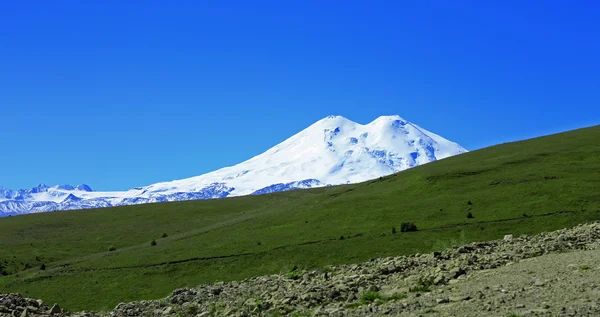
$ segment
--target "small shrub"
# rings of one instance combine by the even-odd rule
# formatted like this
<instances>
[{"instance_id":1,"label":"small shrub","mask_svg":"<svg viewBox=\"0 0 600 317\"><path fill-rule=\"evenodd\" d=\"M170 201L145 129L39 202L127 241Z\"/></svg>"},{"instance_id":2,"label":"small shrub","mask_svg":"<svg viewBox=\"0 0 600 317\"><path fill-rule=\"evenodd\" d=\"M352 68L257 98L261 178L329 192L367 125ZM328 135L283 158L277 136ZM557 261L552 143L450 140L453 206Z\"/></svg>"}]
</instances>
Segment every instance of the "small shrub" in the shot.
<instances>
[{"instance_id":1,"label":"small shrub","mask_svg":"<svg viewBox=\"0 0 600 317\"><path fill-rule=\"evenodd\" d=\"M259 240L257 243L258 246L262 245L262 244Z\"/></svg>"},{"instance_id":2,"label":"small shrub","mask_svg":"<svg viewBox=\"0 0 600 317\"><path fill-rule=\"evenodd\" d=\"M405 222L401 224L401 232L406 232L417 231L417 226L413 223L409 222Z\"/></svg>"},{"instance_id":3,"label":"small shrub","mask_svg":"<svg viewBox=\"0 0 600 317\"><path fill-rule=\"evenodd\" d=\"M189 306L188 306L186 310L188 315L190 315L194 316L199 313L199 310L197 306L191 305Z\"/></svg>"},{"instance_id":4,"label":"small shrub","mask_svg":"<svg viewBox=\"0 0 600 317\"><path fill-rule=\"evenodd\" d=\"M473 214L470 212L467 213L467 218L471 219L474 218Z\"/></svg>"},{"instance_id":5,"label":"small shrub","mask_svg":"<svg viewBox=\"0 0 600 317\"><path fill-rule=\"evenodd\" d=\"M339 240L345 240L345 237L343 235L339 237Z\"/></svg>"},{"instance_id":6,"label":"small shrub","mask_svg":"<svg viewBox=\"0 0 600 317\"><path fill-rule=\"evenodd\" d=\"M431 279L426 279L420 278L418 281L416 286L409 288L409 291L418 293L421 292L427 292L431 291L430 286L433 285L433 280Z\"/></svg>"},{"instance_id":7,"label":"small shrub","mask_svg":"<svg viewBox=\"0 0 600 317\"><path fill-rule=\"evenodd\" d=\"M592 268L588 265L584 265L580 267L579 270L582 271L587 271L591 269Z\"/></svg>"},{"instance_id":8,"label":"small shrub","mask_svg":"<svg viewBox=\"0 0 600 317\"><path fill-rule=\"evenodd\" d=\"M363 304L371 303L377 300L381 300L382 298L381 294L380 294L377 292L368 292L364 294L363 295L361 301L362 305Z\"/></svg>"},{"instance_id":9,"label":"small shrub","mask_svg":"<svg viewBox=\"0 0 600 317\"><path fill-rule=\"evenodd\" d=\"M469 205L472 205L472 202L470 200L466 203Z\"/></svg>"},{"instance_id":10,"label":"small shrub","mask_svg":"<svg viewBox=\"0 0 600 317\"><path fill-rule=\"evenodd\" d=\"M300 279L302 275L302 274L298 269L294 268L294 269L286 273L285 276L287 279L296 280Z\"/></svg>"},{"instance_id":11,"label":"small shrub","mask_svg":"<svg viewBox=\"0 0 600 317\"><path fill-rule=\"evenodd\" d=\"M399 300L407 298L407 295L403 293L395 293L391 296L386 298L388 299L386 300Z\"/></svg>"},{"instance_id":12,"label":"small shrub","mask_svg":"<svg viewBox=\"0 0 600 317\"><path fill-rule=\"evenodd\" d=\"M392 234L396 234L396 228L394 227L392 227Z\"/></svg>"},{"instance_id":13,"label":"small shrub","mask_svg":"<svg viewBox=\"0 0 600 317\"><path fill-rule=\"evenodd\" d=\"M114 246L110 246L108 249L109 252L116 251L116 247Z\"/></svg>"},{"instance_id":14,"label":"small shrub","mask_svg":"<svg viewBox=\"0 0 600 317\"><path fill-rule=\"evenodd\" d=\"M155 240L152 240L150 243L151 246L156 246L157 244Z\"/></svg>"},{"instance_id":15,"label":"small shrub","mask_svg":"<svg viewBox=\"0 0 600 317\"><path fill-rule=\"evenodd\" d=\"M41 271L46 270L46 268L45 264L43 264L40 266L40 270L43 270Z\"/></svg>"},{"instance_id":16,"label":"small shrub","mask_svg":"<svg viewBox=\"0 0 600 317\"><path fill-rule=\"evenodd\" d=\"M264 305L263 302L258 299L256 299L255 302L255 304L259 311L262 311L264 309Z\"/></svg>"},{"instance_id":17,"label":"small shrub","mask_svg":"<svg viewBox=\"0 0 600 317\"><path fill-rule=\"evenodd\" d=\"M168 235L167 233L163 233L161 236L161 238L165 238L169 236Z\"/></svg>"}]
</instances>

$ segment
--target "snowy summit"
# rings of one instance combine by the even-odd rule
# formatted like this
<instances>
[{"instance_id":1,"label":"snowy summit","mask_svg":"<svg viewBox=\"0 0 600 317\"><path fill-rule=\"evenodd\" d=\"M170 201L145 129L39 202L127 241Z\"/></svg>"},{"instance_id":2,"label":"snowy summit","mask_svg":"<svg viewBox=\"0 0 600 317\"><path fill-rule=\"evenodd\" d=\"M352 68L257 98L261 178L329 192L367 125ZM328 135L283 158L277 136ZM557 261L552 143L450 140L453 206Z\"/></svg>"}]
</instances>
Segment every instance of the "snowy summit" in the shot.
<instances>
[{"instance_id":1,"label":"snowy summit","mask_svg":"<svg viewBox=\"0 0 600 317\"><path fill-rule=\"evenodd\" d=\"M103 207L154 202L216 198L275 192L293 189L361 182L398 172L412 167L466 152L463 147L402 118L396 115L380 117L366 125L359 124L340 116L328 116L265 152L237 165L220 169L203 175L185 179L159 183L122 192L95 192L87 185L70 186L66 185L49 187L41 185L28 190L12 191L0 187L0 216L46 211Z\"/></svg>"}]
</instances>

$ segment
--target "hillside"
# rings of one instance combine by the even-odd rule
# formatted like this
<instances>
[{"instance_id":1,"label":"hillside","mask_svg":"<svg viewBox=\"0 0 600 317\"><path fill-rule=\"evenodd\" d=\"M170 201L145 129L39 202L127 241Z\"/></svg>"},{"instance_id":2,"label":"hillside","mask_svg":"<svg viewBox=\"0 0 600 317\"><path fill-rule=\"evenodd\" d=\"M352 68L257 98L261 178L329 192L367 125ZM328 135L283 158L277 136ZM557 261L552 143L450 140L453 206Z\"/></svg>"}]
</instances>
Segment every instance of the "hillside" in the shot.
<instances>
[{"instance_id":1,"label":"hillside","mask_svg":"<svg viewBox=\"0 0 600 317\"><path fill-rule=\"evenodd\" d=\"M309 268L364 261L374 258L440 250L456 242L482 241L500 238L506 234L536 234L600 219L600 143L600 126L560 134L496 146L448 158L375 180L358 184L215 200L150 204L101 209L28 215L0 219L0 262L9 276L0 278L0 292L20 292L27 296L60 303L71 310L92 309L112 309L118 302L165 297L175 288L219 281L237 280L264 274L287 272L294 267ZM418 232L400 233L400 224L406 221L414 222L420 228ZM45 272L38 269L43 262L46 266ZM392 235L392 226L399 230ZM117 251L107 251L113 245ZM149 244L155 238L156 246Z\"/></svg>"}]
</instances>

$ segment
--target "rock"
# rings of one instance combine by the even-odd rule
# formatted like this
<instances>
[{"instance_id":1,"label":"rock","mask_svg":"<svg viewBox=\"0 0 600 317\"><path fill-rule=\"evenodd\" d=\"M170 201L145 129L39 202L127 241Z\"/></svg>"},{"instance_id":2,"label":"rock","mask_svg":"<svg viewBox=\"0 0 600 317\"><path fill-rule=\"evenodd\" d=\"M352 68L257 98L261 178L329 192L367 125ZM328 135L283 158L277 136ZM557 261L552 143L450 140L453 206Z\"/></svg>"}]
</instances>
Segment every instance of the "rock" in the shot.
<instances>
[{"instance_id":1,"label":"rock","mask_svg":"<svg viewBox=\"0 0 600 317\"><path fill-rule=\"evenodd\" d=\"M164 315L168 315L172 314L173 310L173 307L168 306L170 307L165 308L162 313Z\"/></svg>"},{"instance_id":2,"label":"rock","mask_svg":"<svg viewBox=\"0 0 600 317\"><path fill-rule=\"evenodd\" d=\"M452 296L448 299L452 302L457 302L469 300L472 298L469 296Z\"/></svg>"},{"instance_id":3,"label":"rock","mask_svg":"<svg viewBox=\"0 0 600 317\"><path fill-rule=\"evenodd\" d=\"M540 287L545 286L546 283L544 281L540 279L536 279L534 283L534 286Z\"/></svg>"},{"instance_id":4,"label":"rock","mask_svg":"<svg viewBox=\"0 0 600 317\"><path fill-rule=\"evenodd\" d=\"M446 279L445 278L442 274L438 274L433 281L433 282L435 285L439 285L444 283Z\"/></svg>"},{"instance_id":5,"label":"rock","mask_svg":"<svg viewBox=\"0 0 600 317\"><path fill-rule=\"evenodd\" d=\"M449 303L451 301L447 298L438 298L437 300L436 298L436 303L439 304Z\"/></svg>"},{"instance_id":6,"label":"rock","mask_svg":"<svg viewBox=\"0 0 600 317\"><path fill-rule=\"evenodd\" d=\"M30 316L28 314L28 310L26 307L21 314L20 317L26 317Z\"/></svg>"},{"instance_id":7,"label":"rock","mask_svg":"<svg viewBox=\"0 0 600 317\"><path fill-rule=\"evenodd\" d=\"M513 239L513 235L511 234L507 235L505 235L503 239L505 241L512 241Z\"/></svg>"},{"instance_id":8,"label":"rock","mask_svg":"<svg viewBox=\"0 0 600 317\"><path fill-rule=\"evenodd\" d=\"M57 314L61 313L61 310L58 304L56 302L51 308L50 310L50 314Z\"/></svg>"},{"instance_id":9,"label":"rock","mask_svg":"<svg viewBox=\"0 0 600 317\"><path fill-rule=\"evenodd\" d=\"M448 279L452 279L457 278L462 275L466 273L465 272L461 267L456 267L452 269L446 274L446 278Z\"/></svg>"}]
</instances>

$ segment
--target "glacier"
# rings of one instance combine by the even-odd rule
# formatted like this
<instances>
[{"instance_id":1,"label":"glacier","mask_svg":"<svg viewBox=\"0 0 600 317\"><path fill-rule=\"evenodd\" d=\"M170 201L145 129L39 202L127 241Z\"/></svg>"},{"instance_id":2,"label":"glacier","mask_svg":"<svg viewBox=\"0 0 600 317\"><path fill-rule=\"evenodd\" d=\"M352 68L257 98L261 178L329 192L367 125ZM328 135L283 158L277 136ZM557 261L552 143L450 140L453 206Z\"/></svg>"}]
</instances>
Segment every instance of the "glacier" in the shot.
<instances>
[{"instance_id":1,"label":"glacier","mask_svg":"<svg viewBox=\"0 0 600 317\"><path fill-rule=\"evenodd\" d=\"M24 190L10 190L0 186L0 217L48 211L83 209L160 202L222 198L235 196L264 194L289 190L362 182L395 173L419 165L467 152L463 147L396 115L382 116L367 124L359 124L341 116L329 116L317 122L263 153L234 166L224 168L199 176L138 187L125 191L93 191L90 186L83 184L75 186L65 185L47 186L43 184Z\"/></svg>"}]
</instances>

